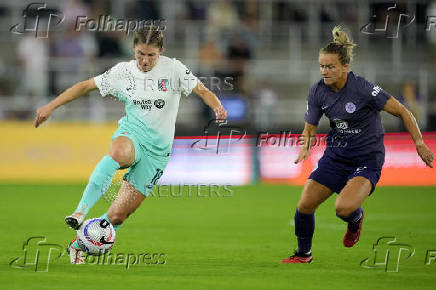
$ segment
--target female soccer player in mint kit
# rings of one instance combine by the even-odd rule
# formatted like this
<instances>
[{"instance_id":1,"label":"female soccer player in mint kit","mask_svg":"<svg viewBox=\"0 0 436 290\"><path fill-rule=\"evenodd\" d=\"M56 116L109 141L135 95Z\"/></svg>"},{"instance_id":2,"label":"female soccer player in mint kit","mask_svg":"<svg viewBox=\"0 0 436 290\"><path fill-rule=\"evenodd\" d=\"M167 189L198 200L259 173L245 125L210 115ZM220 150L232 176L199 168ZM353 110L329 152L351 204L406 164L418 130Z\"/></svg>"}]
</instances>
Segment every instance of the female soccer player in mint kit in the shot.
<instances>
[{"instance_id":1,"label":"female soccer player in mint kit","mask_svg":"<svg viewBox=\"0 0 436 290\"><path fill-rule=\"evenodd\" d=\"M350 41L346 33L338 26L333 29L333 41L319 51L319 62L322 79L311 87L308 98L308 107L305 116L305 127L302 134L305 141L295 162L299 163L310 155L310 137L315 136L318 123L323 113L329 118L331 130L327 138L327 147L317 166L310 176L303 190L294 218L298 249L292 256L281 261L283 263L312 263L311 245L315 226L314 213L317 207L334 192L339 193L335 203L336 215L348 224L343 241L345 247L352 247L359 240L364 214L362 203L373 192L380 177L385 155L383 140L384 132L380 116L381 109L402 119L415 145L418 154L428 167L432 167L433 153L425 144L415 119L411 113L394 98L388 94L381 88L347 70L352 60L354 43Z\"/></svg>"},{"instance_id":2,"label":"female soccer player in mint kit","mask_svg":"<svg viewBox=\"0 0 436 290\"><path fill-rule=\"evenodd\" d=\"M91 91L98 89L102 96L112 95L125 104L126 116L118 121L118 130L113 133L110 152L97 165L89 180L82 197L75 211L64 219L71 228L77 229L81 226L87 213L109 187L116 170L124 168L129 168L128 172L124 175L123 182L117 197L107 212L101 217L108 220L117 229L129 215L133 213L150 192L161 176L167 164L173 142L177 112L181 95L188 95L193 92L201 97L206 104L214 110L217 119L226 119L227 113L216 96L201 83L180 61L161 55L163 51L163 34L157 27L145 27L134 34L133 50L136 59L126 62L120 62L104 73L88 80L75 84L72 88L68 89L47 105L38 109L34 127L37 127L46 120L54 109ZM73 241L69 247L71 264L83 263L83 254L77 242Z\"/></svg>"}]
</instances>

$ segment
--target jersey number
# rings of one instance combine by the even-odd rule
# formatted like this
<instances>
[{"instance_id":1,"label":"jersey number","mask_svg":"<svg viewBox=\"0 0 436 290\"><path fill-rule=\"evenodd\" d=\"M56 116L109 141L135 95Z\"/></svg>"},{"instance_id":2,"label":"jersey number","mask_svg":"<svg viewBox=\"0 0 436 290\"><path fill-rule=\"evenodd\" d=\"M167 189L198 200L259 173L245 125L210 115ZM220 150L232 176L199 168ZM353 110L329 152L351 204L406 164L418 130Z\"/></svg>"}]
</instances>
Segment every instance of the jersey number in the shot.
<instances>
[{"instance_id":1,"label":"jersey number","mask_svg":"<svg viewBox=\"0 0 436 290\"><path fill-rule=\"evenodd\" d=\"M156 169L156 172L150 183L147 186L148 190L149 189L156 185L158 181L161 177L163 173L163 170L159 169Z\"/></svg>"}]
</instances>

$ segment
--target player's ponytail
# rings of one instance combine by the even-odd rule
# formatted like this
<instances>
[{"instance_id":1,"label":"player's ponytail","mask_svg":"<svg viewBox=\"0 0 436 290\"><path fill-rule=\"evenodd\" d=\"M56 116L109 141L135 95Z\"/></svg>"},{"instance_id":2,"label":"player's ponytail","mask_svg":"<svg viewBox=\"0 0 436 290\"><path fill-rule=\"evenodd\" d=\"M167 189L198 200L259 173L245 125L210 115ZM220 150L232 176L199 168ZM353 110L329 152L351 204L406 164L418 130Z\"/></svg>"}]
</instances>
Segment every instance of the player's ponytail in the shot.
<instances>
[{"instance_id":1,"label":"player's ponytail","mask_svg":"<svg viewBox=\"0 0 436 290\"><path fill-rule=\"evenodd\" d=\"M342 65L349 64L352 62L353 56L353 48L357 45L352 42L347 34L342 30L341 26L335 26L332 31L333 39L328 45L320 50L320 53L327 53L338 54L339 60Z\"/></svg>"}]
</instances>

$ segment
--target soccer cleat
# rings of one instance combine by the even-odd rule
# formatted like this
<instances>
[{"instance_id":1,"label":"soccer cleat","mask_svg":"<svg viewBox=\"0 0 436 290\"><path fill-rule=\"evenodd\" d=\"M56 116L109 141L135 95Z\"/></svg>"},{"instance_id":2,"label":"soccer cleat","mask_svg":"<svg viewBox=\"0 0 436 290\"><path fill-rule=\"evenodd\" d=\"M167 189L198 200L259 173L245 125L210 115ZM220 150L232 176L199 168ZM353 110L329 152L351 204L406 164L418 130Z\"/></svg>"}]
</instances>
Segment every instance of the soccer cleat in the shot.
<instances>
[{"instance_id":1,"label":"soccer cleat","mask_svg":"<svg viewBox=\"0 0 436 290\"><path fill-rule=\"evenodd\" d=\"M362 210L362 214L360 219L359 226L356 232L351 232L347 226L347 231L344 237L343 242L344 246L347 247L353 247L359 240L362 227L362 225L364 217L364 213Z\"/></svg>"},{"instance_id":2,"label":"soccer cleat","mask_svg":"<svg viewBox=\"0 0 436 290\"><path fill-rule=\"evenodd\" d=\"M73 244L76 240L76 238L74 238L67 247L67 251L69 255L71 264L85 264L85 255L83 251L79 248L75 248L73 245Z\"/></svg>"},{"instance_id":3,"label":"soccer cleat","mask_svg":"<svg viewBox=\"0 0 436 290\"><path fill-rule=\"evenodd\" d=\"M79 212L75 212L75 213L66 217L65 216L65 221L68 226L75 230L78 230L82 224L84 220L84 216L83 213Z\"/></svg>"},{"instance_id":4,"label":"soccer cleat","mask_svg":"<svg viewBox=\"0 0 436 290\"><path fill-rule=\"evenodd\" d=\"M307 254L301 254L297 252L294 252L294 255L290 256L289 258L283 259L281 261L282 264L291 263L312 263L313 259L312 255L311 253L306 255Z\"/></svg>"}]
</instances>

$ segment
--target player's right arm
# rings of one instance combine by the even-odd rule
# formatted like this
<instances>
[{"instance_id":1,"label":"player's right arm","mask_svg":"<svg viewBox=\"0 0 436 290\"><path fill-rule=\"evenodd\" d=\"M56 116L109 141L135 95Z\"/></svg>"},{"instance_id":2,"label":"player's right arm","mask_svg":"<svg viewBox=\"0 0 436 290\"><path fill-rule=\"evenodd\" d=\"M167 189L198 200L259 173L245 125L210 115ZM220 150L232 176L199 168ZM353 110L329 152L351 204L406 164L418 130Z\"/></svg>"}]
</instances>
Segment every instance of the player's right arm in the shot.
<instances>
[{"instance_id":1,"label":"player's right arm","mask_svg":"<svg viewBox=\"0 0 436 290\"><path fill-rule=\"evenodd\" d=\"M313 139L316 138L316 132L319 121L323 113L321 107L319 103L317 92L317 84L314 84L309 91L308 99L307 104L307 109L305 115L305 126L303 131L301 135L301 144L299 156L297 158L294 162L296 164L302 161L307 159L310 155L310 150L313 143Z\"/></svg>"},{"instance_id":2,"label":"player's right arm","mask_svg":"<svg viewBox=\"0 0 436 290\"><path fill-rule=\"evenodd\" d=\"M301 135L301 144L299 156L297 158L294 163L296 164L303 160L306 160L310 155L310 150L313 143L314 142L312 142L316 135L317 126L305 122L305 126L303 131Z\"/></svg>"},{"instance_id":3,"label":"player's right arm","mask_svg":"<svg viewBox=\"0 0 436 290\"><path fill-rule=\"evenodd\" d=\"M93 78L77 83L66 90L48 104L38 109L36 113L35 124L34 123L35 128L36 128L50 117L51 113L57 108L67 103L96 89L97 87Z\"/></svg>"}]
</instances>

